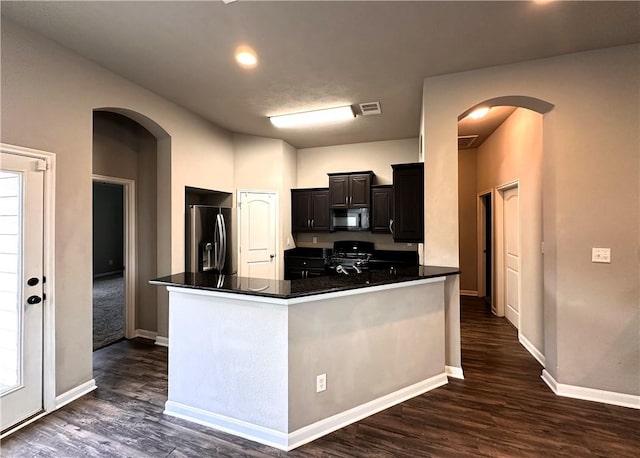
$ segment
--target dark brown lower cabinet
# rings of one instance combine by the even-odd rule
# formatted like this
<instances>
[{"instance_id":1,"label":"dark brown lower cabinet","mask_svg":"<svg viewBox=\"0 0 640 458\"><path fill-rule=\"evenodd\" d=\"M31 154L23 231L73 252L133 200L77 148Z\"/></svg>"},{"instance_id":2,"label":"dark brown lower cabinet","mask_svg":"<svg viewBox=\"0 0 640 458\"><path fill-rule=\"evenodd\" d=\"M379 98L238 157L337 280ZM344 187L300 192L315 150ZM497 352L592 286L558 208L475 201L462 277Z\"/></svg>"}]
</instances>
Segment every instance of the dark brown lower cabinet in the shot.
<instances>
[{"instance_id":1,"label":"dark brown lower cabinet","mask_svg":"<svg viewBox=\"0 0 640 458\"><path fill-rule=\"evenodd\" d=\"M393 164L393 219L391 227L394 241L399 242L424 242L424 163Z\"/></svg>"},{"instance_id":2,"label":"dark brown lower cabinet","mask_svg":"<svg viewBox=\"0 0 640 458\"><path fill-rule=\"evenodd\" d=\"M316 258L302 258L294 257L285 259L285 279L290 280L323 276L327 275L325 268L324 259Z\"/></svg>"}]
</instances>

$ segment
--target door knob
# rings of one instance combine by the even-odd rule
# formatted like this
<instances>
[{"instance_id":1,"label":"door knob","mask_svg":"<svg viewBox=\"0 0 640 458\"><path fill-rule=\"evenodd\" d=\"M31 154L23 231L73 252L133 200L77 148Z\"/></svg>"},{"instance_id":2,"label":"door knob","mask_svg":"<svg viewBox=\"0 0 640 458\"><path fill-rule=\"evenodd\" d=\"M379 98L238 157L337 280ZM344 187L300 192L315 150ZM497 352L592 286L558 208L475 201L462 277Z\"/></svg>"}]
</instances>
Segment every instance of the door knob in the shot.
<instances>
[{"instance_id":1,"label":"door knob","mask_svg":"<svg viewBox=\"0 0 640 458\"><path fill-rule=\"evenodd\" d=\"M39 279L35 277L33 277L28 279L27 284L30 286L35 286L39 283Z\"/></svg>"},{"instance_id":2,"label":"door knob","mask_svg":"<svg viewBox=\"0 0 640 458\"><path fill-rule=\"evenodd\" d=\"M27 303L31 305L37 304L41 302L41 297L34 295L32 296L31 296L27 299Z\"/></svg>"},{"instance_id":3,"label":"door knob","mask_svg":"<svg viewBox=\"0 0 640 458\"><path fill-rule=\"evenodd\" d=\"M272 260L275 256L275 254L270 254L270 259Z\"/></svg>"}]
</instances>

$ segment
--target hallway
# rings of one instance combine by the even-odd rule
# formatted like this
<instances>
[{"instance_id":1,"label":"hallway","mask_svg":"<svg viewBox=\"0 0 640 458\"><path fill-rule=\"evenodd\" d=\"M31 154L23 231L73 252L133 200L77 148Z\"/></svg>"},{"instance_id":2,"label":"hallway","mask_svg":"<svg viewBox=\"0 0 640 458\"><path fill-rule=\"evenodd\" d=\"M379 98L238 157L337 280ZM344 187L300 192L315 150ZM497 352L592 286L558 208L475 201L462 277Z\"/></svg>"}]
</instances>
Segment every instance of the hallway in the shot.
<instances>
[{"instance_id":1,"label":"hallway","mask_svg":"<svg viewBox=\"0 0 640 458\"><path fill-rule=\"evenodd\" d=\"M167 391L167 350L144 340L122 341L94 352L94 370L98 390L27 427L2 442L2 457L74 457L79 456L192 457L321 457L467 457L490 456L525 457L586 457L590 456L635 457L640 447L640 415L638 410L558 397L551 392L540 378L541 367L517 341L516 331L505 319L493 317L481 300L462 297L462 343L465 380L451 379L447 385L386 410L287 453L161 414Z\"/></svg>"}]
</instances>

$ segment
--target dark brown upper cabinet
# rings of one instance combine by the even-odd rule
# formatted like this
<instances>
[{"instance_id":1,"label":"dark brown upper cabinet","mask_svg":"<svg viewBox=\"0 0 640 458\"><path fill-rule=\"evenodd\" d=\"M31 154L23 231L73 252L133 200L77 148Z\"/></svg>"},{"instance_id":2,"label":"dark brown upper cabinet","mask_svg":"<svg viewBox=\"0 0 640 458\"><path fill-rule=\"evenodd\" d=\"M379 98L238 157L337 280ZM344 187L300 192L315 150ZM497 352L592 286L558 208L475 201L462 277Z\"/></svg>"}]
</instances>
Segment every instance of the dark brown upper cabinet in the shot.
<instances>
[{"instance_id":1,"label":"dark brown upper cabinet","mask_svg":"<svg viewBox=\"0 0 640 458\"><path fill-rule=\"evenodd\" d=\"M330 230L329 217L329 188L314 188L312 189L291 189L292 232L327 232Z\"/></svg>"},{"instance_id":2,"label":"dark brown upper cabinet","mask_svg":"<svg viewBox=\"0 0 640 458\"><path fill-rule=\"evenodd\" d=\"M393 216L391 225L394 242L424 242L424 163L393 164Z\"/></svg>"},{"instance_id":3,"label":"dark brown upper cabinet","mask_svg":"<svg viewBox=\"0 0 640 458\"><path fill-rule=\"evenodd\" d=\"M370 196L373 171L367 171L365 172L341 173L329 173L329 198L330 208L336 209L355 208L369 208L370 204Z\"/></svg>"},{"instance_id":4,"label":"dark brown upper cabinet","mask_svg":"<svg viewBox=\"0 0 640 458\"><path fill-rule=\"evenodd\" d=\"M380 185L371 187L371 232L376 233L391 233L391 223L393 216L393 185Z\"/></svg>"}]
</instances>

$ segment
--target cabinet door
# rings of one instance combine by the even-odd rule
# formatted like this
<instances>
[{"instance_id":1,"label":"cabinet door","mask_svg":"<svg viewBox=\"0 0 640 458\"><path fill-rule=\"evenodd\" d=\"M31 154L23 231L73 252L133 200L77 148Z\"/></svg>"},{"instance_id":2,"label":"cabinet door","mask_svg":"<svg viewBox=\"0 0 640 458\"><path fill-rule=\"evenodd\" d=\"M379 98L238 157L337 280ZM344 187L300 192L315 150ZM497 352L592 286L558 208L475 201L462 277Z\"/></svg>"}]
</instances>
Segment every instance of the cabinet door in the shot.
<instances>
[{"instance_id":1,"label":"cabinet door","mask_svg":"<svg viewBox=\"0 0 640 458\"><path fill-rule=\"evenodd\" d=\"M292 213L291 212L292 224L292 232L304 232L310 230L311 212L311 191L305 190L292 190L291 193L292 203L291 207Z\"/></svg>"},{"instance_id":2,"label":"cabinet door","mask_svg":"<svg viewBox=\"0 0 640 458\"><path fill-rule=\"evenodd\" d=\"M393 176L394 190L393 195L394 213L393 231L394 241L409 242L424 242L424 163L417 163L415 164L407 164L393 165Z\"/></svg>"},{"instance_id":3,"label":"cabinet door","mask_svg":"<svg viewBox=\"0 0 640 458\"><path fill-rule=\"evenodd\" d=\"M292 280L304 278L305 271L303 268L299 267L290 267L285 270L285 280Z\"/></svg>"},{"instance_id":4,"label":"cabinet door","mask_svg":"<svg viewBox=\"0 0 640 458\"><path fill-rule=\"evenodd\" d=\"M371 175L367 174L356 174L349 176L349 208L368 208L370 204L371 178Z\"/></svg>"},{"instance_id":5,"label":"cabinet door","mask_svg":"<svg viewBox=\"0 0 640 458\"><path fill-rule=\"evenodd\" d=\"M390 233L390 224L393 213L393 189L390 185L383 187L373 187L371 193L371 231L375 233Z\"/></svg>"},{"instance_id":6,"label":"cabinet door","mask_svg":"<svg viewBox=\"0 0 640 458\"><path fill-rule=\"evenodd\" d=\"M314 232L325 231L330 231L330 221L329 198L330 190L317 190L312 192L311 201L311 205L312 209L311 214L311 218L312 222L311 227Z\"/></svg>"},{"instance_id":7,"label":"cabinet door","mask_svg":"<svg viewBox=\"0 0 640 458\"><path fill-rule=\"evenodd\" d=\"M330 208L348 208L349 186L349 175L331 175L329 178L329 200Z\"/></svg>"}]
</instances>

